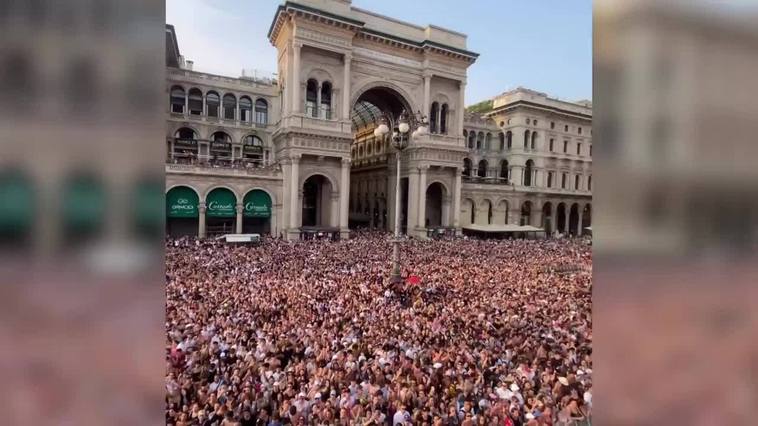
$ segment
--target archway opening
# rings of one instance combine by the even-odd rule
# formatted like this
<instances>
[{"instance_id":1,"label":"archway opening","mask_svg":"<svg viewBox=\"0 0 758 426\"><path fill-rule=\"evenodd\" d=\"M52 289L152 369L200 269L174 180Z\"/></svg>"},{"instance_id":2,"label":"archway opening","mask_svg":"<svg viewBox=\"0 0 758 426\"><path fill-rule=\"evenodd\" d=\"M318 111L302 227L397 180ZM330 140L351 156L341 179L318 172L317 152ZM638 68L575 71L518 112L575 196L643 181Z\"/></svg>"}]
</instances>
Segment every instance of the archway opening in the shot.
<instances>
[{"instance_id":1,"label":"archway opening","mask_svg":"<svg viewBox=\"0 0 758 426\"><path fill-rule=\"evenodd\" d=\"M302 214L302 227L327 227L334 226L330 220L330 208L331 194L333 190L331 183L325 176L318 174L310 177L303 183Z\"/></svg>"},{"instance_id":2,"label":"archway opening","mask_svg":"<svg viewBox=\"0 0 758 426\"><path fill-rule=\"evenodd\" d=\"M592 225L592 208L591 204L587 204L584 209L583 211L582 220L582 227L584 228L593 226Z\"/></svg>"},{"instance_id":3,"label":"archway opening","mask_svg":"<svg viewBox=\"0 0 758 426\"><path fill-rule=\"evenodd\" d=\"M243 233L255 233L263 235L270 234L271 230L272 203L269 195L263 190L256 189L248 192L243 199Z\"/></svg>"},{"instance_id":4,"label":"archway opening","mask_svg":"<svg viewBox=\"0 0 758 426\"><path fill-rule=\"evenodd\" d=\"M402 95L392 88L381 86L368 89L360 95L353 106L351 117L353 134L351 174L350 179L350 205L355 207L350 211L349 222L351 228L374 228L393 230L395 215L396 164L395 151L388 138L380 139L373 134L385 114L393 123L397 121L404 110L410 113L412 109ZM402 177L400 187L401 212L401 229L406 229L408 222L408 178Z\"/></svg>"},{"instance_id":5,"label":"archway opening","mask_svg":"<svg viewBox=\"0 0 758 426\"><path fill-rule=\"evenodd\" d=\"M178 186L169 190L166 196L166 234L172 237L193 236L198 236L199 204L199 198L197 193L192 188L185 186Z\"/></svg>"},{"instance_id":6,"label":"archway opening","mask_svg":"<svg viewBox=\"0 0 758 426\"><path fill-rule=\"evenodd\" d=\"M4 201L0 205L0 245L17 248L27 246L31 241L33 226L37 212L36 199L36 194L30 179L22 173L14 170L8 170L0 175L0 200Z\"/></svg>"},{"instance_id":7,"label":"archway opening","mask_svg":"<svg viewBox=\"0 0 758 426\"><path fill-rule=\"evenodd\" d=\"M236 233L237 200L236 195L230 190L226 188L216 188L206 195L206 235L210 237L232 233Z\"/></svg>"},{"instance_id":8,"label":"archway opening","mask_svg":"<svg viewBox=\"0 0 758 426\"><path fill-rule=\"evenodd\" d=\"M426 202L425 213L426 211L425 225L427 228L434 227L439 227L446 225L443 220L443 200L446 192L444 187L440 182L435 182L428 186L426 190Z\"/></svg>"},{"instance_id":9,"label":"archway opening","mask_svg":"<svg viewBox=\"0 0 758 426\"><path fill-rule=\"evenodd\" d=\"M569 233L572 235L578 235L578 231L579 213L578 205L576 203L571 206L569 220Z\"/></svg>"},{"instance_id":10,"label":"archway opening","mask_svg":"<svg viewBox=\"0 0 758 426\"><path fill-rule=\"evenodd\" d=\"M532 206L531 201L526 201L522 204L521 213L521 225L531 225L531 216Z\"/></svg>"},{"instance_id":11,"label":"archway opening","mask_svg":"<svg viewBox=\"0 0 758 426\"><path fill-rule=\"evenodd\" d=\"M556 229L562 234L566 234L566 214L567 216L566 206L564 203L560 203L557 208L556 221Z\"/></svg>"}]
</instances>

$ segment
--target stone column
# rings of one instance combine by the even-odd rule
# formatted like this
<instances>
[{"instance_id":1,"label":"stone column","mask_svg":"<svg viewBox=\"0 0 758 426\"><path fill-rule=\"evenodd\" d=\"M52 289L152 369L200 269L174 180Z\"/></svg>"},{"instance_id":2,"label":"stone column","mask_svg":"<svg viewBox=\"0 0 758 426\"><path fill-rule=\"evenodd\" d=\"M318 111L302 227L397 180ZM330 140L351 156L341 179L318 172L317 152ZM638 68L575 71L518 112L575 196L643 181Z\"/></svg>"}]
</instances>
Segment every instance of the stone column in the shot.
<instances>
[{"instance_id":1,"label":"stone column","mask_svg":"<svg viewBox=\"0 0 758 426\"><path fill-rule=\"evenodd\" d=\"M293 50L294 58L293 56L292 85L292 109L293 113L298 113L301 111L300 98L301 91L300 78L300 56L302 44L293 41Z\"/></svg>"},{"instance_id":2,"label":"stone column","mask_svg":"<svg viewBox=\"0 0 758 426\"><path fill-rule=\"evenodd\" d=\"M419 169L415 168L411 168L409 171L408 202L408 215L406 220L407 228L406 234L411 235L411 232L418 220L419 208L418 204L419 200Z\"/></svg>"},{"instance_id":3,"label":"stone column","mask_svg":"<svg viewBox=\"0 0 758 426\"><path fill-rule=\"evenodd\" d=\"M340 216L341 210L340 201L341 191L331 191L331 201L330 210L329 227L340 227Z\"/></svg>"},{"instance_id":4,"label":"stone column","mask_svg":"<svg viewBox=\"0 0 758 426\"><path fill-rule=\"evenodd\" d=\"M291 161L287 158L283 158L281 162L280 162L282 170L283 184L282 199L281 197L282 213L280 222L281 232L286 233L289 227L290 219L291 192L293 186L290 180L291 178Z\"/></svg>"},{"instance_id":5,"label":"stone column","mask_svg":"<svg viewBox=\"0 0 758 426\"><path fill-rule=\"evenodd\" d=\"M515 166L511 166L510 181L513 185L520 186L524 185L523 184L523 179L521 171L521 166L517 166L513 165Z\"/></svg>"},{"instance_id":6,"label":"stone column","mask_svg":"<svg viewBox=\"0 0 758 426\"><path fill-rule=\"evenodd\" d=\"M340 199L339 210L339 225L341 233L349 231L348 227L349 211L350 177L350 170L351 158L342 158L341 163Z\"/></svg>"},{"instance_id":7,"label":"stone column","mask_svg":"<svg viewBox=\"0 0 758 426\"><path fill-rule=\"evenodd\" d=\"M290 194L290 204L289 209L290 213L289 228L294 229L299 227L298 218L299 195L301 191L299 183L299 167L300 155L293 155L291 158Z\"/></svg>"},{"instance_id":8,"label":"stone column","mask_svg":"<svg viewBox=\"0 0 758 426\"><path fill-rule=\"evenodd\" d=\"M241 202L236 205L236 231L237 235L242 233L243 225L243 216L244 206Z\"/></svg>"},{"instance_id":9,"label":"stone column","mask_svg":"<svg viewBox=\"0 0 758 426\"><path fill-rule=\"evenodd\" d=\"M352 54L345 54L344 57L343 82L342 94L343 96L342 104L343 108L343 120L350 120L351 105L350 104L351 80L351 66Z\"/></svg>"},{"instance_id":10,"label":"stone column","mask_svg":"<svg viewBox=\"0 0 758 426\"><path fill-rule=\"evenodd\" d=\"M317 86L317 91L316 96L317 94L316 109L316 116L317 118L321 118L321 94L322 84L319 82Z\"/></svg>"},{"instance_id":11,"label":"stone column","mask_svg":"<svg viewBox=\"0 0 758 426\"><path fill-rule=\"evenodd\" d=\"M570 223L570 206L567 202L564 210L565 212L565 222L564 235L569 235L570 231L570 227L569 229Z\"/></svg>"},{"instance_id":12,"label":"stone column","mask_svg":"<svg viewBox=\"0 0 758 426\"><path fill-rule=\"evenodd\" d=\"M462 80L459 85L460 87L460 93L458 119L458 127L456 131L458 135L462 135L463 131L464 124L465 106L465 95L466 83ZM464 143L465 146L465 140Z\"/></svg>"},{"instance_id":13,"label":"stone column","mask_svg":"<svg viewBox=\"0 0 758 426\"><path fill-rule=\"evenodd\" d=\"M424 165L419 167L419 190L418 213L418 217L417 226L420 228L425 228L425 220L426 198L426 193L427 171L430 166Z\"/></svg>"},{"instance_id":14,"label":"stone column","mask_svg":"<svg viewBox=\"0 0 758 426\"><path fill-rule=\"evenodd\" d=\"M445 227L451 226L450 219L450 215L451 201L453 197L449 195L443 196L442 204L441 221L441 225Z\"/></svg>"},{"instance_id":15,"label":"stone column","mask_svg":"<svg viewBox=\"0 0 758 426\"><path fill-rule=\"evenodd\" d=\"M578 213L577 232L577 236L582 236L583 232L583 214L584 206L580 205L578 205Z\"/></svg>"},{"instance_id":16,"label":"stone column","mask_svg":"<svg viewBox=\"0 0 758 426\"><path fill-rule=\"evenodd\" d=\"M199 223L198 236L201 238L205 238L206 234L206 205L204 202L200 202L198 210L199 210Z\"/></svg>"},{"instance_id":17,"label":"stone column","mask_svg":"<svg viewBox=\"0 0 758 426\"><path fill-rule=\"evenodd\" d=\"M453 211L453 221L452 225L456 228L460 228L461 199L462 175L461 177L462 169L460 168L453 168L455 177L452 199Z\"/></svg>"},{"instance_id":18,"label":"stone column","mask_svg":"<svg viewBox=\"0 0 758 426\"><path fill-rule=\"evenodd\" d=\"M430 88L432 74L424 74L424 95L423 114L429 116L430 114L430 105L431 101L430 97L431 97L430 93L431 87Z\"/></svg>"}]
</instances>

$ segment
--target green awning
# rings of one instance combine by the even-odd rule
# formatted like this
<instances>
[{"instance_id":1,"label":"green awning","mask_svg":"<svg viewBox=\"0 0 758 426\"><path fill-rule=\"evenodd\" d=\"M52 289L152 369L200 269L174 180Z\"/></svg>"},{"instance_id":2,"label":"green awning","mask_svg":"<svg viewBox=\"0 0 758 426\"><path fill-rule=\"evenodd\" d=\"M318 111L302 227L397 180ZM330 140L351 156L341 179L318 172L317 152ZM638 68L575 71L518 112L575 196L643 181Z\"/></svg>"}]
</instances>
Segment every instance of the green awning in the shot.
<instances>
[{"instance_id":1,"label":"green awning","mask_svg":"<svg viewBox=\"0 0 758 426\"><path fill-rule=\"evenodd\" d=\"M0 177L0 232L5 233L14 233L26 230L30 227L35 213L34 202L34 195L28 181L20 175L11 174Z\"/></svg>"},{"instance_id":2,"label":"green awning","mask_svg":"<svg viewBox=\"0 0 758 426\"><path fill-rule=\"evenodd\" d=\"M182 186L171 188L166 196L166 216L170 218L197 218L199 215L198 208L199 202L199 198L196 192L192 188Z\"/></svg>"},{"instance_id":3,"label":"green awning","mask_svg":"<svg viewBox=\"0 0 758 426\"><path fill-rule=\"evenodd\" d=\"M227 218L236 216L236 196L229 190L225 188L217 188L210 192L207 197L206 202L207 209L206 214L207 217L222 217Z\"/></svg>"},{"instance_id":4,"label":"green awning","mask_svg":"<svg viewBox=\"0 0 758 426\"><path fill-rule=\"evenodd\" d=\"M244 202L244 217L261 218L267 218L271 217L271 205L272 205L270 196L265 192L261 190L252 190L245 195Z\"/></svg>"},{"instance_id":5,"label":"green awning","mask_svg":"<svg viewBox=\"0 0 758 426\"><path fill-rule=\"evenodd\" d=\"M99 182L92 178L86 177L82 177L71 180L65 188L63 200L63 218L67 227L79 230L87 229L92 230L101 226L105 220L106 198L105 191Z\"/></svg>"},{"instance_id":6,"label":"green awning","mask_svg":"<svg viewBox=\"0 0 758 426\"><path fill-rule=\"evenodd\" d=\"M159 228L163 226L164 213L160 206L163 204L164 192L164 185L162 182L146 180L141 182L136 186L135 191L132 196L133 219L137 226L150 229Z\"/></svg>"}]
</instances>

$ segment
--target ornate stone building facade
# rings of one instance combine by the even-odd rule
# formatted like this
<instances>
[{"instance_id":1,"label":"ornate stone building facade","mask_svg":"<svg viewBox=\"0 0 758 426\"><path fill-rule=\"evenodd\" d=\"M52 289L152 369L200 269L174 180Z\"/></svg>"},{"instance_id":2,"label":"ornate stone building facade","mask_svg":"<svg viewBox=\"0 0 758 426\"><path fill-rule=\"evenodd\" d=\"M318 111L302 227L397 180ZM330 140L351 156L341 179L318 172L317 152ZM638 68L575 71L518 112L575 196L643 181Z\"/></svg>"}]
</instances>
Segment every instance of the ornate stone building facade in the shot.
<instances>
[{"instance_id":1,"label":"ornate stone building facade","mask_svg":"<svg viewBox=\"0 0 758 426\"><path fill-rule=\"evenodd\" d=\"M408 235L423 238L431 227L460 230L468 222L480 223L477 214L486 199L494 204L495 219L483 223L504 223L498 201L524 206L528 200L542 207L549 194L567 200L588 197L589 193L537 186L548 167L562 172L580 167L567 157L516 148L498 154L494 150L467 146L471 134L484 132L482 143L492 147L504 131L516 132L537 126L518 121L535 115L540 122L554 118L592 128L577 106L562 106L576 115L565 114L556 106L539 109L506 101L484 118L466 120L464 95L468 68L479 56L467 49L465 35L434 26L420 27L354 7L349 0L300 0L283 3L276 11L268 36L278 52L278 72L276 80L223 77L192 71L192 65L181 58L173 27L167 26L168 67L167 194L168 229L171 234L198 234L202 236L234 232L260 232L295 240L310 232L326 232L345 237L356 227L394 228L396 181L395 151L388 140L376 139L373 131L383 117L394 123L403 111L428 116L429 133L412 139L401 157L401 223ZM521 176L529 160L534 177L525 185L509 186L488 177L497 175L498 157L510 163L509 174ZM479 179L463 174L486 158L485 176ZM496 126L501 118L514 124Z\"/></svg>"},{"instance_id":2,"label":"ornate stone building facade","mask_svg":"<svg viewBox=\"0 0 758 426\"><path fill-rule=\"evenodd\" d=\"M467 142L468 155L464 160L461 223L464 227L469 224L484 225L530 225L542 228L549 233L556 231L579 235L591 224L592 158L592 111L590 102L571 103L551 98L546 94L518 87L492 99L492 109L484 114L466 114L464 136Z\"/></svg>"}]
</instances>

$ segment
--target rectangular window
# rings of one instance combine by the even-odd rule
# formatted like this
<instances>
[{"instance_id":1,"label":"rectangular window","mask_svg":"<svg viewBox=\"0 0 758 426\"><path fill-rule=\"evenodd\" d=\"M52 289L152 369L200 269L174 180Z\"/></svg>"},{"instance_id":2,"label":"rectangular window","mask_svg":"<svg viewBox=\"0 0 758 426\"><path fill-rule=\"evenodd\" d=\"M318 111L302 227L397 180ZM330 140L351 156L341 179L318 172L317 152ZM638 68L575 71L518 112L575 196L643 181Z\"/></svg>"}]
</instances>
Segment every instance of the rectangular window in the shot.
<instances>
[{"instance_id":1,"label":"rectangular window","mask_svg":"<svg viewBox=\"0 0 758 426\"><path fill-rule=\"evenodd\" d=\"M578 134L582 134L582 128L580 127L578 127Z\"/></svg>"},{"instance_id":2,"label":"rectangular window","mask_svg":"<svg viewBox=\"0 0 758 426\"><path fill-rule=\"evenodd\" d=\"M581 143L577 143L576 155L581 155Z\"/></svg>"},{"instance_id":3,"label":"rectangular window","mask_svg":"<svg viewBox=\"0 0 758 426\"><path fill-rule=\"evenodd\" d=\"M553 129L555 128L555 122L551 122L550 126L552 130Z\"/></svg>"},{"instance_id":4,"label":"rectangular window","mask_svg":"<svg viewBox=\"0 0 758 426\"><path fill-rule=\"evenodd\" d=\"M566 153L568 152L568 141L566 140L564 140L563 152Z\"/></svg>"},{"instance_id":5,"label":"rectangular window","mask_svg":"<svg viewBox=\"0 0 758 426\"><path fill-rule=\"evenodd\" d=\"M236 108L232 106L228 106L224 107L224 119L233 120L235 119L235 110Z\"/></svg>"},{"instance_id":6,"label":"rectangular window","mask_svg":"<svg viewBox=\"0 0 758 426\"><path fill-rule=\"evenodd\" d=\"M548 172L548 176L547 185L548 188L551 188L553 184L553 172Z\"/></svg>"},{"instance_id":7,"label":"rectangular window","mask_svg":"<svg viewBox=\"0 0 758 426\"><path fill-rule=\"evenodd\" d=\"M549 148L550 152L553 152L554 150L554 139L551 138L549 142Z\"/></svg>"},{"instance_id":8,"label":"rectangular window","mask_svg":"<svg viewBox=\"0 0 758 426\"><path fill-rule=\"evenodd\" d=\"M580 177L581 176L577 175L575 177L575 190L579 190L580 184Z\"/></svg>"},{"instance_id":9,"label":"rectangular window","mask_svg":"<svg viewBox=\"0 0 758 426\"><path fill-rule=\"evenodd\" d=\"M562 178L561 188L564 189L566 189L567 174L565 173L563 173Z\"/></svg>"},{"instance_id":10,"label":"rectangular window","mask_svg":"<svg viewBox=\"0 0 758 426\"><path fill-rule=\"evenodd\" d=\"M591 191L592 189L592 178L591 174L588 178L588 191Z\"/></svg>"},{"instance_id":11,"label":"rectangular window","mask_svg":"<svg viewBox=\"0 0 758 426\"><path fill-rule=\"evenodd\" d=\"M253 111L246 109L241 109L240 111L241 117L241 121L246 122L250 122L251 118L251 112Z\"/></svg>"},{"instance_id":12,"label":"rectangular window","mask_svg":"<svg viewBox=\"0 0 758 426\"><path fill-rule=\"evenodd\" d=\"M207 106L208 112L208 116L211 117L218 117L218 105L212 104L208 104Z\"/></svg>"},{"instance_id":13,"label":"rectangular window","mask_svg":"<svg viewBox=\"0 0 758 426\"><path fill-rule=\"evenodd\" d=\"M589 152L589 156L592 157L592 145L590 145Z\"/></svg>"},{"instance_id":14,"label":"rectangular window","mask_svg":"<svg viewBox=\"0 0 758 426\"><path fill-rule=\"evenodd\" d=\"M569 130L569 126L567 125L565 125L564 130L566 132L570 131Z\"/></svg>"}]
</instances>

